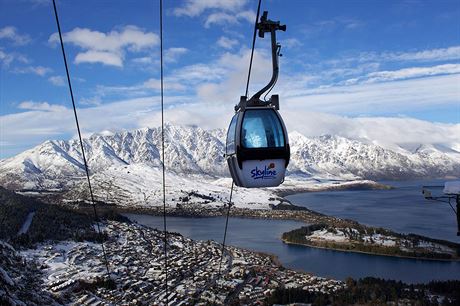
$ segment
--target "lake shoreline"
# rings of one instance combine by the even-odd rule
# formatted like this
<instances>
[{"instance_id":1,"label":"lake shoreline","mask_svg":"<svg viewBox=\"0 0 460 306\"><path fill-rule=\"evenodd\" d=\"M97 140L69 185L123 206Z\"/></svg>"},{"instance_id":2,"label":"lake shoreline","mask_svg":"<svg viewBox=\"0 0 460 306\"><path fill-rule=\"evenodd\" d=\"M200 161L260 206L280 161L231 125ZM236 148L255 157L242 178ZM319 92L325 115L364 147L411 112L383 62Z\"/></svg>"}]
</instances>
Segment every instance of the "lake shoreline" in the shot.
<instances>
[{"instance_id":1,"label":"lake shoreline","mask_svg":"<svg viewBox=\"0 0 460 306\"><path fill-rule=\"evenodd\" d=\"M306 225L326 224L331 227L336 228L345 228L362 231L371 232L382 232L389 236L395 236L401 239L413 239L414 235L418 239L442 245L446 247L460 249L460 245L453 242L435 239L417 235L396 233L387 229L368 226L363 225L355 221L337 218L320 214L310 210L255 210L239 208L232 208L230 211L230 217L248 219L277 220L285 220L302 222ZM458 262L460 258L456 257L450 258L432 258L440 255L425 250L416 254L418 256L413 256L397 254L388 254L380 252L364 252L359 250L334 248L332 247L323 247L321 248L339 251L344 251L392 257L441 261ZM179 209L181 210L168 208L165 215L172 217L197 218L204 218L225 217L226 209L204 209L188 211L183 208ZM139 214L143 214L157 216L163 216L163 208L135 210L123 208L117 210L118 213ZM290 243L300 245L307 247L317 247L310 245L301 243L297 243L290 241ZM349 247L354 246L359 247L356 241L346 245ZM281 242L287 242L280 237Z\"/></svg>"},{"instance_id":2,"label":"lake shoreline","mask_svg":"<svg viewBox=\"0 0 460 306\"><path fill-rule=\"evenodd\" d=\"M298 185L294 187L286 187L282 185L274 190L277 195L283 198L287 196L301 193L312 192L338 191L366 190L390 190L395 188L392 186L377 182L369 180L362 181L343 181L331 184L333 185L300 187Z\"/></svg>"},{"instance_id":3,"label":"lake shoreline","mask_svg":"<svg viewBox=\"0 0 460 306\"><path fill-rule=\"evenodd\" d=\"M271 209L256 209L232 207L229 215L236 218L301 221L306 225L325 224L334 228L364 229L367 232L384 232L387 234L403 238L413 236L413 234L400 234L384 228L364 225L356 221L348 219L344 219L319 213L301 206L294 205L283 197L290 194L294 194L306 192L314 192L344 190L386 190L393 189L393 187L372 181L351 181L347 182L342 182L332 185L290 189L289 186L275 192L283 199L278 205L272 205ZM166 215L171 217L200 218L225 217L228 208L225 205L219 208L207 207L206 205L194 204L182 204L175 207L166 207ZM157 216L163 216L163 207L158 206L142 207L130 207L114 205L98 205L98 209L103 212L107 210L112 212L134 214L141 214ZM359 250L335 248L331 247L322 247L325 249L369 254L370 255L380 255L392 257L402 257L406 258L448 261L458 261L458 255L452 259L438 258L430 258L438 255L427 252L416 252L418 256L409 256L398 254L386 254L378 251L370 252ZM460 250L460 245L450 241L435 239L423 236L414 235L426 241L439 244ZM92 206L82 205L78 205L78 210L92 210ZM292 243L309 247L317 247L306 244L289 241ZM359 242L354 241L347 246L349 248ZM285 242L280 236L281 242Z\"/></svg>"},{"instance_id":4,"label":"lake shoreline","mask_svg":"<svg viewBox=\"0 0 460 306\"><path fill-rule=\"evenodd\" d=\"M397 255L393 255L381 253L375 253L356 250L341 249L339 248L326 247L310 244L305 244L293 242L291 242L285 239L281 238L282 242L289 245L293 245L305 247L309 247L319 249L335 251L351 253L365 254L368 255L388 257L395 258L412 259L416 260L444 262L460 262L460 258L454 259L431 258L416 257L412 256Z\"/></svg>"}]
</instances>

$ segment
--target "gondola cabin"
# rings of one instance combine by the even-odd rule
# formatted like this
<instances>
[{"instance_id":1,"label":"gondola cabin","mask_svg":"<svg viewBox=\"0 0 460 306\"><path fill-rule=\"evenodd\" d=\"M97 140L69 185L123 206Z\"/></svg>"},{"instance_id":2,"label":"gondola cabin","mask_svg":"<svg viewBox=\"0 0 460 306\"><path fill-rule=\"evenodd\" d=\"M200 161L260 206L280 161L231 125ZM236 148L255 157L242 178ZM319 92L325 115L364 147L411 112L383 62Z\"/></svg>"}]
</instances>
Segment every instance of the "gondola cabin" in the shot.
<instances>
[{"instance_id":1,"label":"gondola cabin","mask_svg":"<svg viewBox=\"0 0 460 306\"><path fill-rule=\"evenodd\" d=\"M266 187L274 187L280 185L284 180L286 168L289 162L290 153L287 133L283 120L275 108L268 106L260 107L247 107L243 110L238 111L232 119L227 133L226 152L227 161L231 175L236 185L249 188Z\"/></svg>"},{"instance_id":2,"label":"gondola cabin","mask_svg":"<svg viewBox=\"0 0 460 306\"><path fill-rule=\"evenodd\" d=\"M279 73L278 60L281 46L276 41L276 30L286 31L286 26L277 21L267 19L268 12L265 11L256 26L259 32L259 37L263 38L265 33L270 33L271 42L273 73L271 79L267 85L256 93L248 101L247 96L248 86L246 90L246 96L241 96L239 104L235 106L236 113L232 119L227 133L226 152L226 157L230 172L234 182L237 186L250 188L265 187L274 187L279 185L284 181L286 169L289 163L290 153L287 131L279 112L279 95L273 95L267 102L265 98L275 85ZM260 97L266 92L263 101ZM247 83L249 86L249 74Z\"/></svg>"}]
</instances>

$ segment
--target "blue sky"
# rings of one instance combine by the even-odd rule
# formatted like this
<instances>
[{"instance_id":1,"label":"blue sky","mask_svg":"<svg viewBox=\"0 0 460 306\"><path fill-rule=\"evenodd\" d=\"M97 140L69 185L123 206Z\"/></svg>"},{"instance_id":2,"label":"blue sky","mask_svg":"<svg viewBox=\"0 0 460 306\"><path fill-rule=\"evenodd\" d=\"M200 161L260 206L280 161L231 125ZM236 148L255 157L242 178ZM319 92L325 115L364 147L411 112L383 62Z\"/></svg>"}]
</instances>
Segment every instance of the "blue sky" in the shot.
<instances>
[{"instance_id":1,"label":"blue sky","mask_svg":"<svg viewBox=\"0 0 460 306\"><path fill-rule=\"evenodd\" d=\"M443 143L460 148L460 1L336 1L262 0L262 10L269 10L269 17L287 24L287 32L277 34L282 47L280 79L273 92L280 94L282 113L290 130L297 130L309 136L329 133L391 145L419 142ZM85 134L159 125L159 9L157 1L98 1L57 1L75 95ZM175 0L165 2L164 33L167 121L177 124L194 124L205 128L226 127L236 103L244 91L257 0ZM0 0L0 158L14 155L47 139L66 139L76 136L62 57L56 41L56 27L51 2L46 0ZM271 75L271 68L268 39L257 40L251 93L265 85Z\"/></svg>"}]
</instances>

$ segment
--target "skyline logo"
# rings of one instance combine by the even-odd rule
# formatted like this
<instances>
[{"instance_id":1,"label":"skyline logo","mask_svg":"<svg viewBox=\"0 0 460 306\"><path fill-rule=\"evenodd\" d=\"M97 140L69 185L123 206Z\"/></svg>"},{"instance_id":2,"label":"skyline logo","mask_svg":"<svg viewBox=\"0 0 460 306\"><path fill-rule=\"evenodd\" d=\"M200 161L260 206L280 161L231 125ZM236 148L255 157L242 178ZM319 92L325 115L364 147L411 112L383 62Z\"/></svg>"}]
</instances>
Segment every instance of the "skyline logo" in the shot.
<instances>
[{"instance_id":1,"label":"skyline logo","mask_svg":"<svg viewBox=\"0 0 460 306\"><path fill-rule=\"evenodd\" d=\"M255 168L251 170L251 178L255 180L260 179L275 179L277 174L277 172L275 169L275 165L274 163L270 163L269 165L264 167L264 169L260 169L256 166Z\"/></svg>"}]
</instances>

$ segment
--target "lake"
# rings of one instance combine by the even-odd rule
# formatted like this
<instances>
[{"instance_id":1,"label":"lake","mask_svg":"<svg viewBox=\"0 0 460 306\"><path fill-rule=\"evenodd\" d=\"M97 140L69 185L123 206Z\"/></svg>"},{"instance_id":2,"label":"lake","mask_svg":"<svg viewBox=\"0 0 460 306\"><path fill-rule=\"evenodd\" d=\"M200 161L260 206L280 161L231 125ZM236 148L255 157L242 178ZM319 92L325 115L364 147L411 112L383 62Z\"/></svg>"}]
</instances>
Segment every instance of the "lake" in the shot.
<instances>
[{"instance_id":1,"label":"lake","mask_svg":"<svg viewBox=\"0 0 460 306\"><path fill-rule=\"evenodd\" d=\"M362 190L315 192L297 194L285 197L294 204L308 208L317 212L338 217L351 219L367 225L382 227L403 233L413 233L460 243L460 239L457 235L457 225L456 216L448 204L424 199L421 192L423 185L443 185L444 181L404 181L400 182L380 182L395 187L391 190ZM432 188L434 194L441 194L443 188Z\"/></svg>"},{"instance_id":2,"label":"lake","mask_svg":"<svg viewBox=\"0 0 460 306\"><path fill-rule=\"evenodd\" d=\"M282 233L300 227L303 223L294 221L230 218L227 237L227 243L235 246L276 255L285 267L312 273L319 276L330 277L343 280L347 277L359 278L369 276L399 280L411 283L419 283L434 280L460 279L460 263L422 260L371 255L312 248L285 244L280 239ZM449 205L420 201L416 198L421 196L417 181L408 183L393 183L399 187L393 190L361 191L339 191L296 194L288 197L293 203L307 207L320 212L356 220L370 225L387 227L401 232L415 232L433 237L447 239L458 242L455 224L449 223L449 218L454 218ZM168 231L178 232L192 239L222 241L225 222L225 217L202 218L168 217L167 222ZM131 219L141 224L162 230L163 226L163 217L134 214L124 214ZM442 231L438 230L441 225Z\"/></svg>"}]
</instances>

